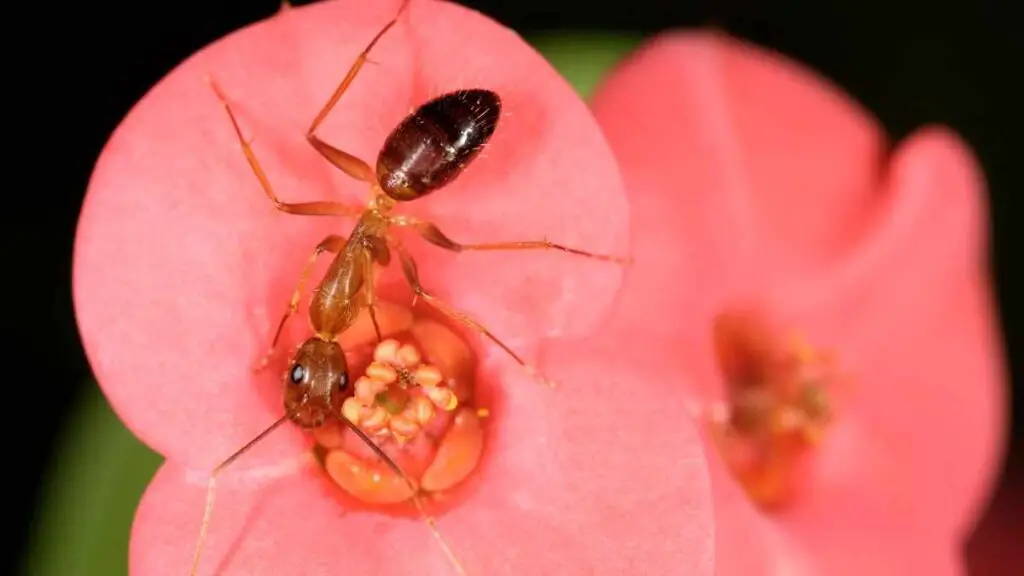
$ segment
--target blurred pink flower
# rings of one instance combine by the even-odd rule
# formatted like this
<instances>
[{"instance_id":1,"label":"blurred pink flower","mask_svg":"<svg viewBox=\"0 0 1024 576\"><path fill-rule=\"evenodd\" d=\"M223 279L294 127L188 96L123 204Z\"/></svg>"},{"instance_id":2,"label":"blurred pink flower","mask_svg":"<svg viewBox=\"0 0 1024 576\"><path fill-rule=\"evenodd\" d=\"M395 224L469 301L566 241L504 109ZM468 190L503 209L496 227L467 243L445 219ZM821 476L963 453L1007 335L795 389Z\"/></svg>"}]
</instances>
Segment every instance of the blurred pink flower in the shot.
<instances>
[{"instance_id":1,"label":"blurred pink flower","mask_svg":"<svg viewBox=\"0 0 1024 576\"><path fill-rule=\"evenodd\" d=\"M264 352L311 248L327 234L346 227L334 219L289 217L276 212L257 186L224 113L203 77L212 73L230 98L269 178L283 199L363 198L366 188L332 169L301 139L302 131L371 36L393 15L399 3L346 0L290 10L207 47L172 72L136 106L111 138L96 168L81 217L76 243L74 289L79 328L96 377L117 413L140 438L167 458L140 504L132 534L130 565L132 574L186 574L191 561L209 469L281 415L281 383L276 369L253 375L251 366ZM711 574L713 550L710 487L697 428L670 416L652 422L651 415L681 413L683 407L618 384L629 378L655 379L667 376L633 364L630 347L604 342L562 349L543 369L562 386L552 391L529 379L499 349L480 345L481 375L493 385L494 404L483 461L456 505L439 519L439 527L470 574ZM324 140L372 161L389 130L417 103L443 91L478 86L498 91L508 112L486 153L449 189L413 204L408 211L428 215L456 238L483 240L542 238L608 253L624 251L629 212L613 157L590 113L565 81L511 30L453 3L416 2L373 52L372 59L321 130ZM308 437L287 426L273 434L223 474L200 572L224 574L452 574L451 567L420 521L343 508L334 487L308 457ZM619 288L620 267L554 254L448 255L412 244L425 282L443 298L474 315L531 359L546 347L546 339L592 331ZM673 457L648 449L652 435Z\"/></svg>"},{"instance_id":2,"label":"blurred pink flower","mask_svg":"<svg viewBox=\"0 0 1024 576\"><path fill-rule=\"evenodd\" d=\"M947 128L923 128L889 151L879 124L837 89L808 70L780 56L714 32L668 33L651 41L610 74L594 95L592 107L617 156L631 201L634 267L628 272L607 329L660 342L664 352L649 351L691 377L653 381L648 388L663 396L677 389L701 406L724 399L726 379L742 364L717 365L712 331L721 313L751 324L767 321L778 349L789 332L798 333L817 350L832 354L851 386L828 388L836 413L791 505L774 512L761 511L731 475L721 457L710 457L716 502L717 574L950 575L961 571L960 546L994 481L1004 440L1006 387L989 281L983 177L968 147ZM739 332L730 336L734 354L769 357Z\"/></svg>"}]
</instances>

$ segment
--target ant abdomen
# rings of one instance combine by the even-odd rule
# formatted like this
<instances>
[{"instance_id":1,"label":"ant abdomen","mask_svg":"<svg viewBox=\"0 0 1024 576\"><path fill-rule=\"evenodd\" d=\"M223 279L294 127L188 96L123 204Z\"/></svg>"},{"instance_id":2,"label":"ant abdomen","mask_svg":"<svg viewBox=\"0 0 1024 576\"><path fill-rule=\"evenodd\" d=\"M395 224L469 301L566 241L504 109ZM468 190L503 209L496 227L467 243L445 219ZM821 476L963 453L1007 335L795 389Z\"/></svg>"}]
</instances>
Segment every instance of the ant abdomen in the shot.
<instances>
[{"instance_id":1,"label":"ant abdomen","mask_svg":"<svg viewBox=\"0 0 1024 576\"><path fill-rule=\"evenodd\" d=\"M476 156L494 133L501 111L500 96L491 90L472 89L451 92L430 100L404 119L391 133L385 141L377 160L378 181L384 193L396 201L414 200L443 187L457 177Z\"/></svg>"}]
</instances>

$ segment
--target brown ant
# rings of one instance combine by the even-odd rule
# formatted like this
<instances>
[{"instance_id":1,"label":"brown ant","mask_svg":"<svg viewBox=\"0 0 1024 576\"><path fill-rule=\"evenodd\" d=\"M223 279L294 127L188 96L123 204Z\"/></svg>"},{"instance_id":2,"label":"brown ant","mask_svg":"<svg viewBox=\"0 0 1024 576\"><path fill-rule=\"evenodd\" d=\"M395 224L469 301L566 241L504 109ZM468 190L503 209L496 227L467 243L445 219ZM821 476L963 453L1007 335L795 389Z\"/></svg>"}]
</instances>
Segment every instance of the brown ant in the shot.
<instances>
[{"instance_id":1,"label":"brown ant","mask_svg":"<svg viewBox=\"0 0 1024 576\"><path fill-rule=\"evenodd\" d=\"M452 91L428 101L402 120L385 141L378 156L375 172L366 162L317 138L316 130L357 75L375 44L398 20L410 1L405 0L392 20L383 27L359 55L338 87L311 123L305 138L323 157L346 174L371 185L372 199L365 208L329 201L286 203L277 197L242 131L223 92L212 78L207 79L229 117L246 158L263 189L279 211L300 215L360 217L348 238L331 234L318 244L305 267L269 349L256 368L265 367L276 348L287 320L296 314L301 294L318 257L328 251L336 256L313 293L308 315L314 335L298 348L284 377L286 414L211 471L204 516L193 562L192 575L196 573L212 512L216 476L281 424L289 420L305 429L316 429L332 419L340 420L366 443L409 487L418 510L460 575L465 572L427 514L415 483L359 427L341 415L342 403L351 392L347 360L336 338L353 324L362 310L367 309L379 341L382 337L374 310L373 265L388 266L394 249L415 296L446 316L492 340L535 377L538 372L478 322L426 291L421 285L414 259L388 231L391 226L412 228L429 242L450 251L551 249L617 263L625 259L593 254L542 240L530 241L461 244L449 239L434 223L408 216L390 214L397 203L418 199L446 186L467 167L493 135L501 112L501 98L491 90L475 89Z\"/></svg>"}]
</instances>

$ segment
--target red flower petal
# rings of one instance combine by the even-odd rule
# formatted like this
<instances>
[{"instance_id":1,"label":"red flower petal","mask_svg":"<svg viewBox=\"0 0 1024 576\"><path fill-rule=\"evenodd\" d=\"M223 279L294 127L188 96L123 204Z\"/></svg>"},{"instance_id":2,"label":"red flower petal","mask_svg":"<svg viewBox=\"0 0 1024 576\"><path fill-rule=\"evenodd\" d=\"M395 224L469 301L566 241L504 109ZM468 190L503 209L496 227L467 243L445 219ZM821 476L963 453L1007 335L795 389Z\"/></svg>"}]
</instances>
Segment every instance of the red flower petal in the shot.
<instances>
[{"instance_id":1,"label":"red flower petal","mask_svg":"<svg viewBox=\"0 0 1024 576\"><path fill-rule=\"evenodd\" d=\"M857 385L839 417L848 417L825 446L822 460L837 459L852 467L832 482L818 477L810 483L819 491L789 520L761 518L730 485L719 501L720 569L748 575L754 563L729 570L730 562L760 561L758 551L745 558L727 557L725 549L752 548L791 562L806 548L810 565L825 567L823 573L875 573L903 562L935 561L934 573L957 573L951 551L955 534L992 480L1005 415L1001 413L1004 389L986 271L981 269L983 220L982 191L976 165L961 143L946 132L924 131L901 146L893 161L888 183L877 181L881 140L871 121L807 72L794 73L795 65L717 34L670 34L650 44L610 76L595 96L593 108L618 156L631 200L636 263L628 273L607 330L662 337L697 385L688 391L702 401L721 398L721 378L711 347L711 318L726 307L755 301L789 327L804 331L812 343L834 349ZM883 524L896 515L885 510L906 498L901 520ZM922 536L904 545L895 535L913 529ZM844 429L852 427L858 442L843 442ZM774 535L758 546L757 532ZM773 553L780 540L789 544Z\"/></svg>"},{"instance_id":2,"label":"red flower petal","mask_svg":"<svg viewBox=\"0 0 1024 576\"><path fill-rule=\"evenodd\" d=\"M755 295L770 277L817 266L849 242L850 229L836 223L857 220L872 195L883 143L879 128L852 102L808 70L784 58L713 32L662 35L648 44L607 77L593 98L592 106L623 169L635 229L632 239L634 262L617 305L617 325L681 334L694 379L706 382L717 372L706 330L683 330L669 322L648 327L650 315L684 306L687 327L708 327L723 304ZM631 289L645 293L643 298L629 297ZM679 279L666 285L666 277Z\"/></svg>"},{"instance_id":3,"label":"red flower petal","mask_svg":"<svg viewBox=\"0 0 1024 576\"><path fill-rule=\"evenodd\" d=\"M930 128L918 132L896 149L885 188L885 203L868 235L813 285L778 289L789 300L778 307L793 311L821 341L836 342L844 364L850 367L857 383L848 409L871 426L871 434L892 449L899 461L914 471L919 497L931 503L930 512L946 507L954 530L967 529L996 479L1006 433L1006 379L993 308L992 291L985 264L987 245L983 179L974 156L957 136L944 129Z\"/></svg>"},{"instance_id":4,"label":"red flower petal","mask_svg":"<svg viewBox=\"0 0 1024 576\"><path fill-rule=\"evenodd\" d=\"M625 573L709 575L713 573L713 529L709 482L701 444L678 395L666 398L640 393L647 381L674 377L669 364L644 360L645 356L608 338L604 343L561 342L545 349L545 368L564 385L555 390L545 389L511 369L495 411L498 422L475 480L464 501L439 520L439 527L469 574L621 574ZM362 513L343 513L319 479L309 472L262 485L251 480L248 492L238 488L238 474L227 472L221 481L204 563L206 573L217 565L226 574L268 574L286 567L291 573L328 574L342 569L352 574L449 574L453 571L421 522ZM203 478L187 480L182 467L164 466L143 498L133 530L132 574L180 573L188 565L202 510Z\"/></svg>"},{"instance_id":5,"label":"red flower petal","mask_svg":"<svg viewBox=\"0 0 1024 576\"><path fill-rule=\"evenodd\" d=\"M367 188L334 170L302 140L303 131L361 49L394 13L399 3L340 1L291 10L237 33L201 51L171 73L139 103L113 135L97 165L82 214L76 243L74 291L80 330L96 376L121 418L160 453L206 468L227 455L280 413L279 375L270 371L254 377L249 369L266 349L303 265L316 243L328 233L345 233L351 225L343 220L292 217L273 210L241 154L227 117L203 77L213 73L232 102L273 186L285 201L335 199L362 202ZM506 111L491 147L452 187L410 207L413 212L433 215L452 238L468 242L543 238L602 252L613 252L625 237L626 209L614 161L591 115L564 80L513 32L476 13L449 3L414 2L397 26L379 44L363 71L321 130L323 138L372 162L389 129L414 105L446 90L480 85L501 93ZM468 254L455 258L415 243L424 283L456 306L466 309L526 355L542 335L587 328L610 302L621 273L618 267L559 254ZM295 447L296 433L275 434L261 452L274 457ZM587 219L578 219L580 200L587 199ZM291 326L301 331L307 320L298 317ZM587 299L568 297L587 289Z\"/></svg>"},{"instance_id":6,"label":"red flower petal","mask_svg":"<svg viewBox=\"0 0 1024 576\"><path fill-rule=\"evenodd\" d=\"M685 268L688 285L661 291L654 301L634 302L645 311L680 302L702 309L723 288L746 289L759 274L783 274L825 261L847 243L871 197L884 142L878 126L852 101L805 68L785 58L712 32L663 35L648 43L603 82L591 103L623 167L635 222L645 228L634 233L636 259ZM676 241L680 234L706 239L699 248ZM656 266L639 266L634 276L662 274ZM717 278L726 284L709 288L707 277ZM761 266L764 253L770 254L771 269ZM630 310L623 313L639 321L644 315Z\"/></svg>"},{"instance_id":7,"label":"red flower petal","mask_svg":"<svg viewBox=\"0 0 1024 576\"><path fill-rule=\"evenodd\" d=\"M833 431L829 449L823 452L810 480L812 491L792 509L776 516L766 516L752 506L748 497L731 478L717 456L708 457L716 501L717 572L720 576L759 574L824 574L839 576L871 574L890 576L913 573L957 575L961 569L950 533L928 520L933 516L928 507L934 503L915 496L918 487L910 483L902 467L875 444L871 435L848 420L839 424Z\"/></svg>"},{"instance_id":8,"label":"red flower petal","mask_svg":"<svg viewBox=\"0 0 1024 576\"><path fill-rule=\"evenodd\" d=\"M205 543L200 574L257 576L283 573L308 575L345 573L360 574L447 574L452 572L443 553L429 536L425 526L413 520L395 521L376 514L358 514L344 511L334 501L322 473L307 468L303 473L288 475L245 487L228 481L220 484L209 536ZM134 524L130 549L130 573L141 575L188 574L204 503L205 489L202 477L188 483L187 472L180 466L167 462L156 475L140 503Z\"/></svg>"}]
</instances>

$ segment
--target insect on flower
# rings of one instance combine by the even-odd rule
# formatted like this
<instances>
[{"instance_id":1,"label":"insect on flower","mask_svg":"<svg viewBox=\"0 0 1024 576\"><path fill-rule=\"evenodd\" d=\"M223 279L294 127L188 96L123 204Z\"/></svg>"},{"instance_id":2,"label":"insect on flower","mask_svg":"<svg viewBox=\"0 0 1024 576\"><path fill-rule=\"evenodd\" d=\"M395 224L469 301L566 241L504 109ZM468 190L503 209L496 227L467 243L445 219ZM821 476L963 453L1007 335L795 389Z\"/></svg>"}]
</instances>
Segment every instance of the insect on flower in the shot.
<instances>
[{"instance_id":1,"label":"insect on flower","mask_svg":"<svg viewBox=\"0 0 1024 576\"><path fill-rule=\"evenodd\" d=\"M395 127L382 145L374 170L364 161L321 140L315 132L360 71L371 49L397 22L409 3L405 0L394 18L377 33L351 66L345 77L310 125L305 138L330 163L348 175L370 185L371 199L365 207L327 201L284 203L277 196L244 136L222 88L210 77L210 85L227 112L246 158L265 193L279 211L295 215L359 217L348 237L332 234L320 241L304 268L266 356L258 362L257 369L267 366L278 345L286 323L298 312L298 305L315 263L326 252L335 256L313 293L308 314L313 333L295 352L284 376L284 415L214 469L210 477L205 511L192 565L195 575L212 514L216 476L281 424L290 421L310 431L337 420L358 436L408 486L416 508L459 573L465 573L428 515L415 482L366 432L367 427L379 428L382 423L360 415L361 406L353 399L372 400L390 385L423 390L407 419L392 421L390 431L398 438L416 419L429 420L435 409L452 410L458 399L440 386L429 365L420 365L415 351L385 341L378 318L373 267L386 267L396 253L404 275L416 298L442 315L486 337L500 347L533 376L549 384L537 371L481 324L433 295L421 285L415 260L388 229L398 227L413 229L429 242L449 251L550 249L611 262L625 262L622 258L594 254L543 240L465 244L455 242L430 221L391 213L397 204L426 196L453 181L473 160L495 132L502 105L499 95L487 89L468 89L445 93L420 106ZM367 311L380 345L375 356L376 374L366 373L370 378L351 383L348 361L337 337L353 326L363 311Z\"/></svg>"}]
</instances>

